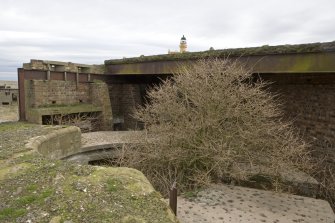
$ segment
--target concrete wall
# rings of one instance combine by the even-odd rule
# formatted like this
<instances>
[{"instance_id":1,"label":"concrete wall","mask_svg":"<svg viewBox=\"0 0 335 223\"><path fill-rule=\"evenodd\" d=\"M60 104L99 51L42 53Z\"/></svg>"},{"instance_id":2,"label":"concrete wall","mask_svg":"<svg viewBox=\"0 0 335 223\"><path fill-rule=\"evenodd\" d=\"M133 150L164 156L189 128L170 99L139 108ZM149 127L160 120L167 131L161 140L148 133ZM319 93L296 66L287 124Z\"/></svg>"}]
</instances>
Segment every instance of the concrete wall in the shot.
<instances>
[{"instance_id":1,"label":"concrete wall","mask_svg":"<svg viewBox=\"0 0 335 223\"><path fill-rule=\"evenodd\" d=\"M29 70L48 70L52 71L69 72L77 72L79 71L84 73L95 74L100 74L104 73L105 70L104 65L93 65L81 64L69 62L54 61L40 60L36 60L32 59L29 63L25 63L23 64L23 68Z\"/></svg>"},{"instance_id":2,"label":"concrete wall","mask_svg":"<svg viewBox=\"0 0 335 223\"><path fill-rule=\"evenodd\" d=\"M134 111L136 107L143 104L143 96L141 93L141 89L145 88L145 85L137 84L109 84L109 91L111 100L111 104L113 113L113 117L115 130L120 130L137 129L140 127L138 122L132 116Z\"/></svg>"},{"instance_id":3,"label":"concrete wall","mask_svg":"<svg viewBox=\"0 0 335 223\"><path fill-rule=\"evenodd\" d=\"M270 73L268 74L260 74L261 78L272 83L269 88L272 93L279 94L278 98L282 104L285 119L293 121L295 127L298 133L304 137L307 141L312 143L313 149L317 149L317 154L321 156L326 156L330 162L335 162L335 73ZM145 93L144 89L150 84L148 83L126 83L109 84L110 96L112 103L112 108L115 121L119 118L123 121L121 130L134 129L140 125L131 117L135 107L144 103L143 97Z\"/></svg>"},{"instance_id":4,"label":"concrete wall","mask_svg":"<svg viewBox=\"0 0 335 223\"><path fill-rule=\"evenodd\" d=\"M56 130L49 134L40 136L30 139L26 146L27 148L32 149L51 159L60 159L81 152L81 133L79 128L72 126Z\"/></svg>"},{"instance_id":5,"label":"concrete wall","mask_svg":"<svg viewBox=\"0 0 335 223\"><path fill-rule=\"evenodd\" d=\"M112 130L112 113L109 96L108 87L103 81L78 83L74 81L42 80L26 80L24 85L25 91L25 99L26 119L30 122L42 124L42 115L56 115L61 114L63 115L79 113L87 113L96 112L101 113L99 130Z\"/></svg>"},{"instance_id":6,"label":"concrete wall","mask_svg":"<svg viewBox=\"0 0 335 223\"><path fill-rule=\"evenodd\" d=\"M91 103L91 98L89 89L90 85L86 83L77 83L73 81L59 81L53 80L49 81L39 80L31 80L28 86L27 92L30 103L29 104L30 107L36 107L52 105L63 105L70 104L87 103Z\"/></svg>"},{"instance_id":7,"label":"concrete wall","mask_svg":"<svg viewBox=\"0 0 335 223\"><path fill-rule=\"evenodd\" d=\"M101 130L112 130L113 124L113 117L111 103L109 95L108 87L107 87L106 83L102 82L97 82L95 83L91 83L90 86L90 93L89 91L90 99L91 103L96 106L101 106L102 110L101 111L102 118L101 116Z\"/></svg>"},{"instance_id":8,"label":"concrete wall","mask_svg":"<svg viewBox=\"0 0 335 223\"><path fill-rule=\"evenodd\" d=\"M14 102L17 102L18 98L18 89L4 88L0 88L0 105L4 105L11 104Z\"/></svg>"},{"instance_id":9,"label":"concrete wall","mask_svg":"<svg viewBox=\"0 0 335 223\"><path fill-rule=\"evenodd\" d=\"M133 113L137 106L143 106L146 102L146 96L147 90L153 86L158 85L164 80L172 76L173 75L145 75L141 76L135 75L118 75L114 76L109 76L107 83L109 87L109 92L110 96L113 115L113 119L115 130L129 130L140 129L142 128L142 124L133 118Z\"/></svg>"},{"instance_id":10,"label":"concrete wall","mask_svg":"<svg viewBox=\"0 0 335 223\"><path fill-rule=\"evenodd\" d=\"M317 150L317 155L324 156L331 162L335 162L335 93L335 74L328 74L320 73L318 74L275 74L263 75L264 79L274 82L270 88L272 92L279 93L278 99L284 104L282 106L284 110L286 119L292 120L299 133L307 140L313 144L313 148Z\"/></svg>"}]
</instances>

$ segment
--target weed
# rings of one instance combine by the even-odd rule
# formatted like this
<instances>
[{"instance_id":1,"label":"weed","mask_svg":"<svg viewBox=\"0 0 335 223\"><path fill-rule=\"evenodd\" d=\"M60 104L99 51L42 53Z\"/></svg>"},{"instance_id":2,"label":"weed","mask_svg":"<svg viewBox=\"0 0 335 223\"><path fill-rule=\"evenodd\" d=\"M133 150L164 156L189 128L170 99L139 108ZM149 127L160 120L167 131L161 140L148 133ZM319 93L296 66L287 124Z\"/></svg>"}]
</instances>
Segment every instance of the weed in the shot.
<instances>
[{"instance_id":1,"label":"weed","mask_svg":"<svg viewBox=\"0 0 335 223\"><path fill-rule=\"evenodd\" d=\"M107 190L111 192L113 192L117 191L121 189L122 185L120 181L116 179L108 179L107 182Z\"/></svg>"},{"instance_id":2,"label":"weed","mask_svg":"<svg viewBox=\"0 0 335 223\"><path fill-rule=\"evenodd\" d=\"M10 219L14 219L18 217L23 216L26 212L26 210L24 209L9 208L5 208L1 210L0 211L0 220Z\"/></svg>"}]
</instances>

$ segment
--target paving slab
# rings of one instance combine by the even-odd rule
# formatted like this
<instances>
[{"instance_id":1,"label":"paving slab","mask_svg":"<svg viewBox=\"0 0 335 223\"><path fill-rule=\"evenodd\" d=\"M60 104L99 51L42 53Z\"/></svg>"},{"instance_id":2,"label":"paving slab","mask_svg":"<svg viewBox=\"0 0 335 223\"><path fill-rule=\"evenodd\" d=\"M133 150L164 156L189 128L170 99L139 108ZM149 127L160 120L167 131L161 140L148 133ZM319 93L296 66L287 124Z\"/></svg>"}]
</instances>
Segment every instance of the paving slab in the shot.
<instances>
[{"instance_id":1,"label":"paving slab","mask_svg":"<svg viewBox=\"0 0 335 223\"><path fill-rule=\"evenodd\" d=\"M177 217L184 223L244 223L256 223L260 222L277 223L294 223L298 222L311 223L335 223L335 215L328 202L323 200L287 194L234 186L222 185L214 185L208 189L198 192L196 197L192 198L178 197L178 204Z\"/></svg>"},{"instance_id":2,"label":"paving slab","mask_svg":"<svg viewBox=\"0 0 335 223\"><path fill-rule=\"evenodd\" d=\"M141 138L143 138L145 133L142 131L100 131L96 132L82 133L82 148L87 148L94 147L98 148L99 146L104 147L112 146L121 144L130 143L138 143Z\"/></svg>"},{"instance_id":3,"label":"paving slab","mask_svg":"<svg viewBox=\"0 0 335 223\"><path fill-rule=\"evenodd\" d=\"M122 148L122 146L132 144L136 144L141 142L145 136L145 131L101 131L97 132L81 133L81 149L78 153L62 158L67 160L83 164L87 164L91 161L101 160L113 158L120 156L120 151L116 148Z\"/></svg>"}]
</instances>

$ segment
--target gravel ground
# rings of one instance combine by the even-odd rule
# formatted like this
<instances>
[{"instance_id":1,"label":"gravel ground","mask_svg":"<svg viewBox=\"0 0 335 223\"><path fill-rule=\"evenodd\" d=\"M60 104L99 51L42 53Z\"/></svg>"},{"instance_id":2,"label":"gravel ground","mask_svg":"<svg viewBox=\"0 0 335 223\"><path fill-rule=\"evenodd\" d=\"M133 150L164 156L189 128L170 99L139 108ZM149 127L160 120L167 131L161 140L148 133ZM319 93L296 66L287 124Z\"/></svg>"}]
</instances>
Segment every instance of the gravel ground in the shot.
<instances>
[{"instance_id":1,"label":"gravel ground","mask_svg":"<svg viewBox=\"0 0 335 223\"><path fill-rule=\"evenodd\" d=\"M18 119L18 105L19 104L15 103L11 105L0 105L0 123L10 121L17 121Z\"/></svg>"},{"instance_id":2,"label":"gravel ground","mask_svg":"<svg viewBox=\"0 0 335 223\"><path fill-rule=\"evenodd\" d=\"M32 124L24 123L13 122L9 122L0 124L0 159L10 158L13 154L23 152L26 150L24 146L27 140L35 136L45 134L55 129L55 127L47 126L41 126Z\"/></svg>"}]
</instances>

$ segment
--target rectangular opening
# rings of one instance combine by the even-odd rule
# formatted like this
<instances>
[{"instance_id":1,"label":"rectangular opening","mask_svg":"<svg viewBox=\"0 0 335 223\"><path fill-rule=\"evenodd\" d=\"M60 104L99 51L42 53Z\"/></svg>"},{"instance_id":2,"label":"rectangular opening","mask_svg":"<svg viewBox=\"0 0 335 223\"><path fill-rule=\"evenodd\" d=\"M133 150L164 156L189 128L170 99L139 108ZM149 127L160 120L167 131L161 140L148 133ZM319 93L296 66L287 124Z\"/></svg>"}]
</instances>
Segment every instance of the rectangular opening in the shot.
<instances>
[{"instance_id":1,"label":"rectangular opening","mask_svg":"<svg viewBox=\"0 0 335 223\"><path fill-rule=\"evenodd\" d=\"M90 73L91 69L90 67L78 67L78 71L81 73Z\"/></svg>"},{"instance_id":2,"label":"rectangular opening","mask_svg":"<svg viewBox=\"0 0 335 223\"><path fill-rule=\"evenodd\" d=\"M50 70L53 71L64 72L65 70L65 66L63 65L50 64Z\"/></svg>"},{"instance_id":3,"label":"rectangular opening","mask_svg":"<svg viewBox=\"0 0 335 223\"><path fill-rule=\"evenodd\" d=\"M45 125L67 125L76 126L80 128L83 133L88 132L96 131L100 130L100 126L101 126L100 122L101 118L101 112L83 112L81 113L64 114L48 115L43 115L42 118L42 124Z\"/></svg>"}]
</instances>

